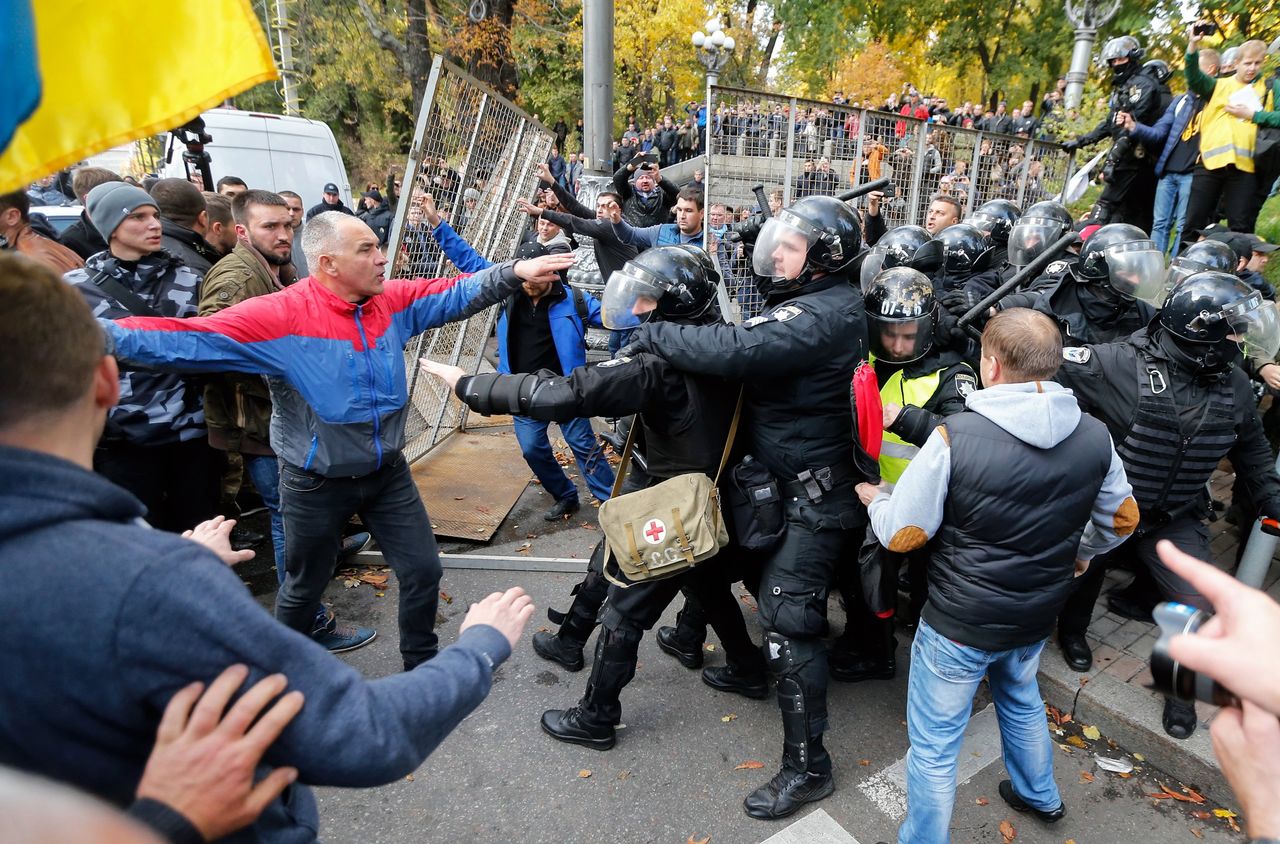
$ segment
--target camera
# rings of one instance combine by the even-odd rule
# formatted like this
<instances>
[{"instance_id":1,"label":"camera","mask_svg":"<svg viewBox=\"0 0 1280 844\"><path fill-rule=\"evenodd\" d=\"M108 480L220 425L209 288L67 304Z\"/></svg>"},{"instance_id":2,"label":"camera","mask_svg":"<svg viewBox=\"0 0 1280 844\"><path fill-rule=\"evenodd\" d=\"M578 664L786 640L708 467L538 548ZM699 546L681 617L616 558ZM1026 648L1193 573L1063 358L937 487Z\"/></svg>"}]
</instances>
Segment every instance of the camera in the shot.
<instances>
[{"instance_id":1,"label":"camera","mask_svg":"<svg viewBox=\"0 0 1280 844\"><path fill-rule=\"evenodd\" d=\"M1160 636L1151 653L1150 666L1153 678L1152 687L1163 694L1185 701L1197 700L1219 706L1240 706L1238 697L1216 681L1186 668L1169 655L1169 644L1173 636L1181 634L1195 634L1213 614L1184 604L1173 602L1162 602L1153 609L1153 617L1160 630Z\"/></svg>"},{"instance_id":2,"label":"camera","mask_svg":"<svg viewBox=\"0 0 1280 844\"><path fill-rule=\"evenodd\" d=\"M1204 23L1197 23L1193 28L1193 33L1197 36L1213 36L1217 31L1217 25L1211 22L1206 22Z\"/></svg>"}]
</instances>

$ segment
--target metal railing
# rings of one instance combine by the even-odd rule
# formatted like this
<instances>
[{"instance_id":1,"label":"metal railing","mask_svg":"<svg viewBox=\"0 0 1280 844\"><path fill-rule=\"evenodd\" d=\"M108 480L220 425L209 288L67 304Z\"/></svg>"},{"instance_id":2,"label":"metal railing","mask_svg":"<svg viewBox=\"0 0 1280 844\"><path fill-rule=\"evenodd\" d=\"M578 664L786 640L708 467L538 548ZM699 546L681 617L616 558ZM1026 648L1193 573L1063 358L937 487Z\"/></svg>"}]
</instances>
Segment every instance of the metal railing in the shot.
<instances>
[{"instance_id":1,"label":"metal railing","mask_svg":"<svg viewBox=\"0 0 1280 844\"><path fill-rule=\"evenodd\" d=\"M533 196L536 163L545 161L555 140L551 133L529 115L458 68L436 56L431 69L402 182L402 199L396 210L387 253L391 260L390 278L446 277L458 273L436 244L422 210L426 195L431 194L442 217L480 254L496 262L513 257L529 219L516 208L516 200ZM421 356L477 372L497 314L496 307L465 320L426 331L409 342L405 350L410 403L405 452L410 462L417 460L464 423L466 409L438 379L420 377L417 361Z\"/></svg>"}]
</instances>

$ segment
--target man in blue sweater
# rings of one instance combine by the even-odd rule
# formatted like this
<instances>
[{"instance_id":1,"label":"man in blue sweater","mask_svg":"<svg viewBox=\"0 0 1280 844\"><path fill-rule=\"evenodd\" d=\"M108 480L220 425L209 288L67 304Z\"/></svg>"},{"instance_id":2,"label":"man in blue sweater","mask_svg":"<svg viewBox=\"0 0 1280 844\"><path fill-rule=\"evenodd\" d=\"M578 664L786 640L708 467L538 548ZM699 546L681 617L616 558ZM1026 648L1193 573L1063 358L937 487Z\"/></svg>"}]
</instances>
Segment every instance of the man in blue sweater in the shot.
<instances>
[{"instance_id":1,"label":"man in blue sweater","mask_svg":"<svg viewBox=\"0 0 1280 844\"><path fill-rule=\"evenodd\" d=\"M91 470L93 449L120 388L116 360L104 352L103 334L76 290L30 259L0 255L0 289L9 317L0 322L0 369L9 374L0 401L0 565L9 585L0 592L0 630L26 640L0 656L0 764L72 784L121 807L133 800L167 702L194 681L210 682L232 663L247 665L249 684L278 673L306 698L302 710L267 752L265 766L297 768L298 779L249 827L223 841L304 844L317 838L318 812L308 784L367 788L408 775L487 696L496 667L507 659L534 607L518 588L475 604L462 624L457 642L414 670L369 682L308 637L273 620L246 591L236 574L205 548L187 539L147 527L139 500Z\"/></svg>"}]
</instances>

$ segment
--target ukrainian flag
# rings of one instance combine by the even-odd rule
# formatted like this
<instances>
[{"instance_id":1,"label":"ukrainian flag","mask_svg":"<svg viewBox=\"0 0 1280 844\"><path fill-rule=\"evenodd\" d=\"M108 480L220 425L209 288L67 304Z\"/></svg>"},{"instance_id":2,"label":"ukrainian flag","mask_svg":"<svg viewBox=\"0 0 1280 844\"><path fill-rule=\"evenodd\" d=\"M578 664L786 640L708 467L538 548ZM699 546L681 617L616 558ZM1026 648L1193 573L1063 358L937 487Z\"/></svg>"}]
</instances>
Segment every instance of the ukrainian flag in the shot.
<instances>
[{"instance_id":1,"label":"ukrainian flag","mask_svg":"<svg viewBox=\"0 0 1280 844\"><path fill-rule=\"evenodd\" d=\"M278 77L271 49L248 0L0 0L0 52L6 69L0 75L0 193L9 192L103 150L179 126L222 101L257 84Z\"/></svg>"}]
</instances>

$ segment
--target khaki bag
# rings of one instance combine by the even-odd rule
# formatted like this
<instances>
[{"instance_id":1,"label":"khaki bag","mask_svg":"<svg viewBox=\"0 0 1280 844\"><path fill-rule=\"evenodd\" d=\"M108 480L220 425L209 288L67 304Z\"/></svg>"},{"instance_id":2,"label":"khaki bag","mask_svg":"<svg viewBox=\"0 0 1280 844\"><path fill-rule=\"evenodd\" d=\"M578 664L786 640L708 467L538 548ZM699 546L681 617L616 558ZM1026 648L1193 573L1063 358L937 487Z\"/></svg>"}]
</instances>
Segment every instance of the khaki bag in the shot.
<instances>
[{"instance_id":1,"label":"khaki bag","mask_svg":"<svg viewBox=\"0 0 1280 844\"><path fill-rule=\"evenodd\" d=\"M713 556L730 541L721 511L717 486L734 441L743 399L740 393L715 480L700 472L682 474L644 489L618 496L628 468L639 421L633 422L618 469L611 498L599 506L599 523L608 544L602 572L606 579L618 586L626 589L635 583L674 576ZM611 560L617 574L610 573Z\"/></svg>"}]
</instances>

